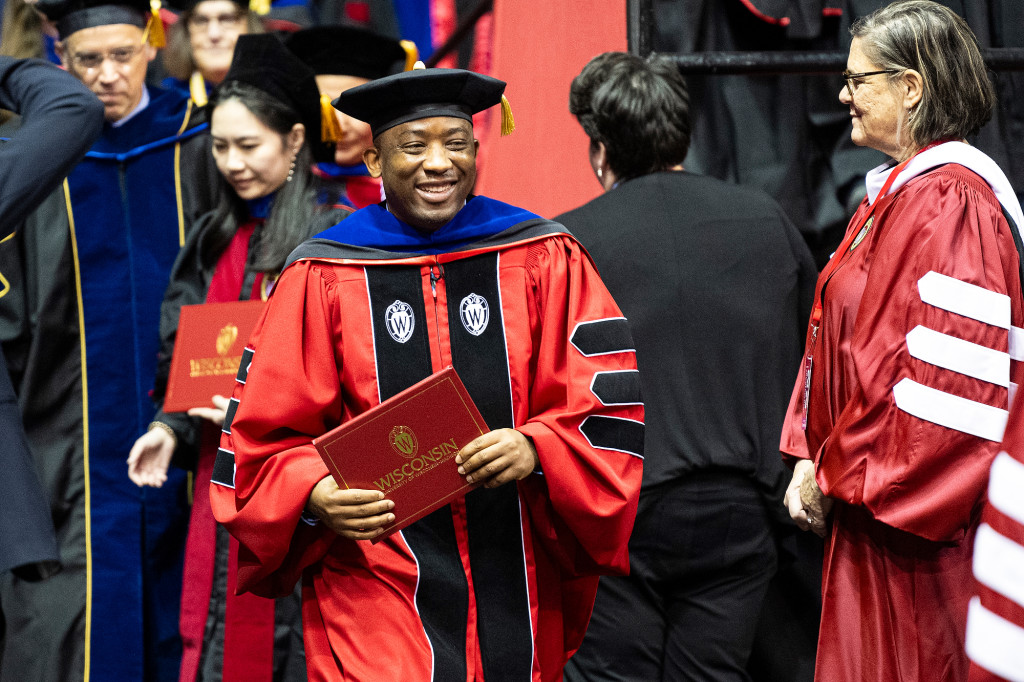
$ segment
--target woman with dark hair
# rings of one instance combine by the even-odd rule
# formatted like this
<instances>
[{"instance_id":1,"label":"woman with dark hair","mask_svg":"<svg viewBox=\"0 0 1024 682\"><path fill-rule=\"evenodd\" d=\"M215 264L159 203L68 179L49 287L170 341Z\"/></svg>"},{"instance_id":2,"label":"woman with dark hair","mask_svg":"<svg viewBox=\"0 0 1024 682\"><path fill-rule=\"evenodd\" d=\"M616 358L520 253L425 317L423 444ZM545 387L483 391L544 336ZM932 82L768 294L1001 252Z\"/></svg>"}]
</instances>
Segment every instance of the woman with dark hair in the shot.
<instances>
[{"instance_id":1,"label":"woman with dark hair","mask_svg":"<svg viewBox=\"0 0 1024 682\"><path fill-rule=\"evenodd\" d=\"M335 224L345 213L317 208L318 185L310 170L313 158L309 141L312 134L317 152L327 155L331 149L319 143L320 121L319 95L312 71L287 51L275 36L253 35L239 38L231 71L210 98L212 153L225 185L216 208L201 218L175 264L161 311L162 344L154 396L161 406L182 305L267 298L291 250L317 230L315 226ZM183 645L181 679L219 679L223 671L243 679L306 679L296 600L277 604L255 596L238 597L226 587L233 583L233 572L228 569L228 536L211 518L208 482L196 485L186 555L181 621ZM173 457L174 463L195 470L198 482L210 481L220 428L229 401L216 395L212 407L191 409L187 414L158 412L148 432L138 439L128 458L129 477L139 485L161 486Z\"/></svg>"},{"instance_id":2,"label":"woman with dark hair","mask_svg":"<svg viewBox=\"0 0 1024 682\"><path fill-rule=\"evenodd\" d=\"M867 196L851 220L845 238L819 277L802 365L792 395L780 447L795 471L786 496L789 513L797 524L826 538L816 675L819 681L967 680L968 665L964 650L964 628L971 587L972 548L989 468L998 450L1013 389L1022 379L1018 341L1024 321L1019 248L1023 214L1008 180L992 160L964 141L988 120L996 100L975 38L964 20L946 7L928 0L907 0L884 8L856 22L840 101L850 109L853 142L885 152L892 160L867 173Z\"/></svg>"},{"instance_id":3,"label":"woman with dark hair","mask_svg":"<svg viewBox=\"0 0 1024 682\"><path fill-rule=\"evenodd\" d=\"M590 163L603 188L607 191L620 182L659 172L682 170L682 162L688 151L690 140L689 97L683 78L671 61L656 59L645 61L620 53L610 52L595 57L572 83L569 107L590 139ZM624 125L623 121L630 121L636 128Z\"/></svg>"},{"instance_id":4,"label":"woman with dark hair","mask_svg":"<svg viewBox=\"0 0 1024 682\"><path fill-rule=\"evenodd\" d=\"M210 89L223 81L231 66L235 44L240 35L262 33L265 29L260 15L250 8L250 3L243 0L184 0L184 3L174 3L181 11L177 22L168 27L167 46L163 53L163 63L169 77L163 85L188 90L197 106L204 106L207 102Z\"/></svg>"},{"instance_id":5,"label":"woman with dark hair","mask_svg":"<svg viewBox=\"0 0 1024 682\"><path fill-rule=\"evenodd\" d=\"M589 161L606 193L559 218L586 247L631 326L640 370L639 386L646 408L644 479L636 521L630 540L630 575L602 578L586 638L566 669L566 680L745 680L757 622L777 562L772 511L780 512L785 480L776 449L791 379L788 368L799 359L802 329L816 271L806 246L779 206L764 193L683 170L690 137L689 99L684 80L672 60L608 52L592 59L572 83L569 108L590 138Z\"/></svg>"}]
</instances>

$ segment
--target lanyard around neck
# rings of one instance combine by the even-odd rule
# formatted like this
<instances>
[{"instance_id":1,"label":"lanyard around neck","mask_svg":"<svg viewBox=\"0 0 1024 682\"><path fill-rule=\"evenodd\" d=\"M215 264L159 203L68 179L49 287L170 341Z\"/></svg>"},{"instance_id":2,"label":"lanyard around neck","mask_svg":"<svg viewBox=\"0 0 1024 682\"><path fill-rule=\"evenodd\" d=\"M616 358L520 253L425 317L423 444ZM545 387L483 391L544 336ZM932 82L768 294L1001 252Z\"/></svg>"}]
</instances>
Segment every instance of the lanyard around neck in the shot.
<instances>
[{"instance_id":1,"label":"lanyard around neck","mask_svg":"<svg viewBox=\"0 0 1024 682\"><path fill-rule=\"evenodd\" d=\"M843 241L828 262L820 275L821 287L815 301L811 317L812 328L816 331L821 319L823 311L822 299L824 294L824 290L830 279L841 264L856 238L870 222L877 207L887 195L898 176L917 155L940 144L945 141L937 141L924 147L893 168L886 179L880 191L872 203L863 219L857 227L848 231Z\"/></svg>"}]
</instances>

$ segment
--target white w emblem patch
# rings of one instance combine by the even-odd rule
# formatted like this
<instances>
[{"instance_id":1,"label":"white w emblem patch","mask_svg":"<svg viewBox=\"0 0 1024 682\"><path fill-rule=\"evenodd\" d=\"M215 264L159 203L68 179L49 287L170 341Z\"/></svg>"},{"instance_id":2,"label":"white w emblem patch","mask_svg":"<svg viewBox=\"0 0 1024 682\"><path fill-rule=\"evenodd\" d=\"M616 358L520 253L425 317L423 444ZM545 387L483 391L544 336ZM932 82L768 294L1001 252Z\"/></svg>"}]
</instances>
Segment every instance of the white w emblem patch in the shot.
<instances>
[{"instance_id":1,"label":"white w emblem patch","mask_svg":"<svg viewBox=\"0 0 1024 682\"><path fill-rule=\"evenodd\" d=\"M386 309L385 316L386 326L391 337L396 341L400 343L405 343L410 339L413 333L415 325L415 320L411 306L404 302L397 300Z\"/></svg>"},{"instance_id":2,"label":"white w emblem patch","mask_svg":"<svg viewBox=\"0 0 1024 682\"><path fill-rule=\"evenodd\" d=\"M462 299L460 306L460 314L461 320L466 330L474 336L478 336L486 330L489 319L489 306L485 298L474 293L471 293Z\"/></svg>"}]
</instances>

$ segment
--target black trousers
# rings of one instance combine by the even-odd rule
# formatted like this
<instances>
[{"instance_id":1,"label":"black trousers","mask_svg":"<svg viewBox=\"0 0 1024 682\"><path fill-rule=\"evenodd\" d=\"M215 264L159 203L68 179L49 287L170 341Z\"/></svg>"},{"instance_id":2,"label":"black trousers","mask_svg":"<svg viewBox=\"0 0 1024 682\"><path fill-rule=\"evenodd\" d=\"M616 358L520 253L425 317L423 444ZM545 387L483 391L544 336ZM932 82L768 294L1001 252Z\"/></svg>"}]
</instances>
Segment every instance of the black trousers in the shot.
<instances>
[{"instance_id":1,"label":"black trousers","mask_svg":"<svg viewBox=\"0 0 1024 682\"><path fill-rule=\"evenodd\" d=\"M759 493L747 478L726 472L714 471L694 474L680 481L643 491L630 544L631 575L602 578L589 628L581 648L565 667L566 682L657 682L749 680L746 668L767 586L776 570L777 557L771 522Z\"/></svg>"}]
</instances>

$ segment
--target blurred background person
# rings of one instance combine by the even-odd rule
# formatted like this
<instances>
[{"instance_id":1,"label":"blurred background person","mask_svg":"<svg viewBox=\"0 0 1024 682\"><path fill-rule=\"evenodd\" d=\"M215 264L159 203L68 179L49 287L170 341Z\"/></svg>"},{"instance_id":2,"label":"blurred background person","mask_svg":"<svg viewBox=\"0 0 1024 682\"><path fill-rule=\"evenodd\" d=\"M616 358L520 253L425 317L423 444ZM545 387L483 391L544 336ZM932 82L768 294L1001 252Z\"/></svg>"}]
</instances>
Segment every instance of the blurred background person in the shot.
<instances>
[{"instance_id":1,"label":"blurred background person","mask_svg":"<svg viewBox=\"0 0 1024 682\"><path fill-rule=\"evenodd\" d=\"M20 58L44 58L43 30L41 15L33 9L32 5L20 0L4 0L3 5L2 16L3 18L0 31L0 54Z\"/></svg>"},{"instance_id":2,"label":"blurred background person","mask_svg":"<svg viewBox=\"0 0 1024 682\"><path fill-rule=\"evenodd\" d=\"M852 117L852 142L884 152L891 160L867 173L867 195L850 222L844 240L819 277L803 361L794 388L780 446L795 470L786 496L790 514L799 525L826 537L816 679L830 681L967 680L964 632L971 581L971 555L985 483L1005 427L1010 388L1022 381L1021 367L1011 358L1007 330L1024 325L1019 252L1022 212L1007 178L989 157L963 141L989 120L996 98L974 36L962 18L944 6L927 0L912 0L891 4L856 23L839 99Z\"/></svg>"},{"instance_id":3,"label":"blurred background person","mask_svg":"<svg viewBox=\"0 0 1024 682\"><path fill-rule=\"evenodd\" d=\"M102 105L76 78L57 68L41 61L0 57L0 106L19 115L16 130L10 140L0 144L0 249L13 249L16 245L10 238L20 223L55 187L98 137L102 128ZM60 569L59 554L48 499L43 490L22 427L20 410L3 355L0 350L0 431L4 436L0 451L0 461L4 474L0 481L0 497L4 505L0 520L0 572L10 570L21 579L31 581L48 577ZM11 293L10 281L0 271L0 299Z\"/></svg>"},{"instance_id":4,"label":"blurred background person","mask_svg":"<svg viewBox=\"0 0 1024 682\"><path fill-rule=\"evenodd\" d=\"M332 107L330 103L344 91L378 78L412 68L418 56L415 45L409 41L401 41L356 28L341 26L322 26L303 30L289 35L286 41L287 47L315 72L325 116L332 113L338 122L333 134L336 140L333 157L330 161L317 163L313 171L324 183L327 195L324 201L358 209L383 200L380 179L371 177L363 161L363 152L373 146L370 126Z\"/></svg>"},{"instance_id":5,"label":"blurred background person","mask_svg":"<svg viewBox=\"0 0 1024 682\"><path fill-rule=\"evenodd\" d=\"M332 150L319 142L321 115L318 90L312 73L272 35L244 35L237 41L232 69L210 98L213 156L224 182L216 208L201 217L174 267L161 310L161 348L154 396L161 407L182 305L266 299L291 250L319 229L337 223L347 211L322 211L317 203L319 181L311 173L313 147L325 158ZM181 618L183 653L180 679L305 680L305 671L298 597L274 601L251 595L237 596L229 588L229 537L212 519L208 488L228 399L217 396L212 407L192 409L188 414L158 412L148 432L138 439L128 458L129 478L140 486L163 486L172 458L177 466L197 473L187 547Z\"/></svg>"},{"instance_id":6,"label":"blurred background person","mask_svg":"<svg viewBox=\"0 0 1024 682\"><path fill-rule=\"evenodd\" d=\"M196 216L210 208L205 140L184 95L145 86L146 66L155 58L156 18L148 1L112 4L102 0L73 0L37 5L56 24L60 37L57 49L68 72L90 90L103 109L103 132L62 184L20 227L0 254L0 267L11 288L0 300L0 334L19 401L29 445L46 492L58 538L63 571L45 582L31 583L9 575L0 580L0 594L5 624L0 680L39 680L100 679L114 682L176 678L180 659L178 624L182 564L188 508L186 475L178 473L160 490L141 491L124 478L124 459L155 413L148 394L156 364L160 304L173 261Z\"/></svg>"},{"instance_id":7,"label":"blurred background person","mask_svg":"<svg viewBox=\"0 0 1024 682\"><path fill-rule=\"evenodd\" d=\"M193 101L199 106L205 106L211 89L223 81L230 68L236 42L240 35L264 32L264 26L259 14L251 10L246 0L200 0L196 2L186 1L175 6L181 11L177 21L167 28L167 48L163 54L164 67L169 77L164 83L165 87L176 87L188 91Z\"/></svg>"},{"instance_id":8,"label":"blurred background person","mask_svg":"<svg viewBox=\"0 0 1024 682\"><path fill-rule=\"evenodd\" d=\"M5 0L2 4L2 31L0 31L0 54L22 58L40 58L59 65L60 59L56 52L56 44L59 38L55 25L40 12L36 10L37 0Z\"/></svg>"},{"instance_id":9,"label":"blurred background person","mask_svg":"<svg viewBox=\"0 0 1024 682\"><path fill-rule=\"evenodd\" d=\"M749 680L745 670L765 594L777 564L776 536L786 478L776 450L794 363L798 362L816 272L808 249L779 206L764 193L684 171L682 165L690 140L689 98L683 78L671 60L613 52L594 57L572 83L569 108L590 139L589 161L605 193L584 206L557 217L587 248L633 330L646 415L644 478L636 522L630 540L630 575L602 578L586 638L566 669L566 681Z\"/></svg>"}]
</instances>

